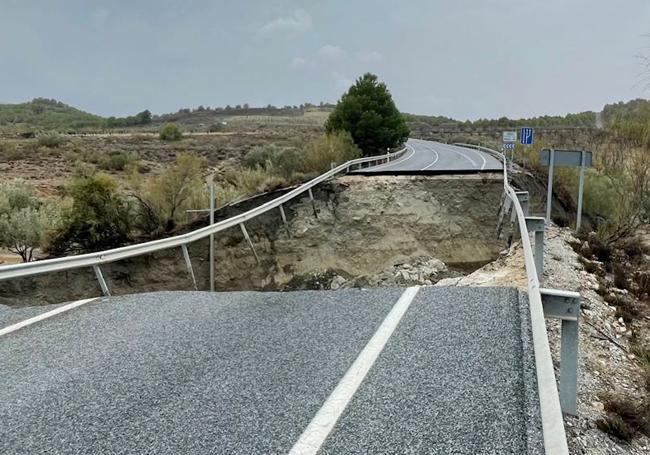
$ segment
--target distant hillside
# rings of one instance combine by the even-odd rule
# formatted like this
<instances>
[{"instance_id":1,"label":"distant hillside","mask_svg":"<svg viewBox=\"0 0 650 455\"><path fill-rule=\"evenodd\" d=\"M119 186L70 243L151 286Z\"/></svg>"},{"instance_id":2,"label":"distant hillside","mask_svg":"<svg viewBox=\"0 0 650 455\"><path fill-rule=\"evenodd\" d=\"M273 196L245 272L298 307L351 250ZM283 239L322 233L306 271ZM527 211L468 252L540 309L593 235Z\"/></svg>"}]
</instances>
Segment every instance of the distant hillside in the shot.
<instances>
[{"instance_id":1,"label":"distant hillside","mask_svg":"<svg viewBox=\"0 0 650 455\"><path fill-rule=\"evenodd\" d=\"M596 126L596 112L587 111L582 113L572 114L568 114L564 116L542 116L523 119L510 119L506 117L502 117L498 119L481 119L473 121L461 121L441 116L431 116L408 114L404 114L409 123L418 124L425 124L429 126L440 128L457 128L468 129L483 128L490 129L497 128L501 129L506 128L512 128L525 126L538 127L555 127L564 128L571 127L590 128Z\"/></svg>"},{"instance_id":2,"label":"distant hillside","mask_svg":"<svg viewBox=\"0 0 650 455\"><path fill-rule=\"evenodd\" d=\"M193 109L189 108L183 108L174 113L169 113L156 116L153 117L153 122L161 124L171 122L180 124L188 127L207 126L221 121L227 117L269 116L286 117L297 117L305 115L306 112L320 111L329 112L334 108L334 105L323 103L316 105L306 103L298 106L294 105L287 105L282 107L278 107L271 105L264 107L252 107L246 104L233 106L228 105L224 107L209 107L199 106Z\"/></svg>"},{"instance_id":3,"label":"distant hillside","mask_svg":"<svg viewBox=\"0 0 650 455\"><path fill-rule=\"evenodd\" d=\"M606 105L603 109L603 119L607 125L611 125L617 121L637 121L646 122L650 121L650 100L640 99L636 99L626 102L620 102Z\"/></svg>"},{"instance_id":4,"label":"distant hillside","mask_svg":"<svg viewBox=\"0 0 650 455\"><path fill-rule=\"evenodd\" d=\"M35 129L40 130L59 130L64 131L68 129L76 130L87 128L96 128L104 126L105 121L102 117L85 112L52 99L36 98L29 102L18 104L0 104L0 127L21 130Z\"/></svg>"}]
</instances>

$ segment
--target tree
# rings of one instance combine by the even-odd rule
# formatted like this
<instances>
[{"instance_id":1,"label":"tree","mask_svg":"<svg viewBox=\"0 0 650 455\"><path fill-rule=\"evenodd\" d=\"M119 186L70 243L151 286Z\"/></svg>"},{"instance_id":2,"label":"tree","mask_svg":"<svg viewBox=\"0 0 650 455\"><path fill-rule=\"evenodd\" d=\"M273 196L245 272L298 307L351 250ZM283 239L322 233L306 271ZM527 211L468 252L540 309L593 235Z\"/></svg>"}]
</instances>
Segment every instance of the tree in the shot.
<instances>
[{"instance_id":1,"label":"tree","mask_svg":"<svg viewBox=\"0 0 650 455\"><path fill-rule=\"evenodd\" d=\"M327 120L326 127L327 132L340 131L348 131L357 145L363 152L367 156L385 153L387 148L395 147L406 140L410 132L402 115L396 107L385 84L378 81L377 75L366 73L344 94Z\"/></svg>"},{"instance_id":2,"label":"tree","mask_svg":"<svg viewBox=\"0 0 650 455\"><path fill-rule=\"evenodd\" d=\"M132 208L128 201L119 194L117 183L106 174L97 173L92 175L75 179L65 190L67 196L71 199L71 203L64 216L65 222L54 231L48 246L49 251L58 254L69 252L89 252L117 247L122 245L128 241L131 228Z\"/></svg>"},{"instance_id":3,"label":"tree","mask_svg":"<svg viewBox=\"0 0 650 455\"><path fill-rule=\"evenodd\" d=\"M32 186L20 181L0 184L0 246L5 247L10 251L21 256L23 262L33 261L33 254L35 249L44 247L46 232L57 224L57 214L52 204L43 204L36 196L35 190Z\"/></svg>"}]
</instances>

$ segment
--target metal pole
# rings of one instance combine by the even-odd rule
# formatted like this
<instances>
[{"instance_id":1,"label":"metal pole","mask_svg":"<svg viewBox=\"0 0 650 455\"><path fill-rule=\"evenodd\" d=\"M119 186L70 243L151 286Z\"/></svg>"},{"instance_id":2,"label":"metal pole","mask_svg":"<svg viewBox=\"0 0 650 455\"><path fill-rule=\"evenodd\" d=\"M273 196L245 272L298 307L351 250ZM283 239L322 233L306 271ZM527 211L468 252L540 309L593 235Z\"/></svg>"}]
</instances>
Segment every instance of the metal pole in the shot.
<instances>
[{"instance_id":1,"label":"metal pole","mask_svg":"<svg viewBox=\"0 0 650 455\"><path fill-rule=\"evenodd\" d=\"M260 262L259 258L255 250L254 246L245 226L244 223L240 223L240 227L244 236L246 241L247 241L252 251L257 263L259 264Z\"/></svg>"},{"instance_id":2,"label":"metal pole","mask_svg":"<svg viewBox=\"0 0 650 455\"><path fill-rule=\"evenodd\" d=\"M187 246L188 245L182 244L184 245L181 245L184 258L188 272L190 275L193 285L194 290L198 290L197 284L193 270L193 269Z\"/></svg>"},{"instance_id":3,"label":"metal pole","mask_svg":"<svg viewBox=\"0 0 650 455\"><path fill-rule=\"evenodd\" d=\"M308 194L312 205L314 217L317 218L318 218L317 212L314 199L313 193L311 188L308 189Z\"/></svg>"},{"instance_id":4,"label":"metal pole","mask_svg":"<svg viewBox=\"0 0 650 455\"><path fill-rule=\"evenodd\" d=\"M100 285L102 292L105 296L109 296L111 295L108 287L101 271L100 267L97 265L93 265L93 268L96 275L96 277Z\"/></svg>"},{"instance_id":5,"label":"metal pole","mask_svg":"<svg viewBox=\"0 0 650 455\"><path fill-rule=\"evenodd\" d=\"M549 166L547 198L546 205L546 222L548 225L551 221L552 196L552 192L554 169L554 149L550 149L550 159Z\"/></svg>"},{"instance_id":6,"label":"metal pole","mask_svg":"<svg viewBox=\"0 0 650 455\"><path fill-rule=\"evenodd\" d=\"M579 173L579 182L578 203L576 225L576 231L579 231L581 227L581 221L583 201L584 182L585 172L585 168L586 154L584 150L581 153L581 165Z\"/></svg>"},{"instance_id":7,"label":"metal pole","mask_svg":"<svg viewBox=\"0 0 650 455\"><path fill-rule=\"evenodd\" d=\"M282 204L281 203L279 207L280 211L282 220L286 228L288 238L291 238L291 234L289 226L284 209Z\"/></svg>"},{"instance_id":8,"label":"metal pole","mask_svg":"<svg viewBox=\"0 0 650 455\"><path fill-rule=\"evenodd\" d=\"M577 415L577 383L578 363L579 341L579 324L576 316L575 320L562 320L561 325L561 342L560 365L560 401L563 412L573 415ZM579 312L579 309L575 315L577 316Z\"/></svg>"},{"instance_id":9,"label":"metal pole","mask_svg":"<svg viewBox=\"0 0 650 455\"><path fill-rule=\"evenodd\" d=\"M209 235L209 269L210 291L213 292L215 291L215 265L214 248L215 250L214 241L214 234ZM209 219L210 225L214 225L215 199L215 188L213 178L213 176L210 176L209 184L210 200L210 214Z\"/></svg>"}]
</instances>

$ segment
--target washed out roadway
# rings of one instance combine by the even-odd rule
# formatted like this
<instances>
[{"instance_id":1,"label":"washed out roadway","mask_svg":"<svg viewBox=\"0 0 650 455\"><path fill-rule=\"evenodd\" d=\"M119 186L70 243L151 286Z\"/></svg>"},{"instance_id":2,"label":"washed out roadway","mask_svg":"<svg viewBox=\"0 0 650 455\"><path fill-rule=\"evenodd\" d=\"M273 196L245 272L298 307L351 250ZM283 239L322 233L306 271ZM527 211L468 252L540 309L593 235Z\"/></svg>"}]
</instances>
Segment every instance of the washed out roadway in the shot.
<instances>
[{"instance_id":1,"label":"washed out roadway","mask_svg":"<svg viewBox=\"0 0 650 455\"><path fill-rule=\"evenodd\" d=\"M58 453L64 454L288 454L405 290L399 289L324 292L260 293L251 292L225 293L167 292L101 299L0 337L0 454ZM327 454L370 453L540 453L541 436L527 314L514 288L421 288L318 453Z\"/></svg>"}]
</instances>

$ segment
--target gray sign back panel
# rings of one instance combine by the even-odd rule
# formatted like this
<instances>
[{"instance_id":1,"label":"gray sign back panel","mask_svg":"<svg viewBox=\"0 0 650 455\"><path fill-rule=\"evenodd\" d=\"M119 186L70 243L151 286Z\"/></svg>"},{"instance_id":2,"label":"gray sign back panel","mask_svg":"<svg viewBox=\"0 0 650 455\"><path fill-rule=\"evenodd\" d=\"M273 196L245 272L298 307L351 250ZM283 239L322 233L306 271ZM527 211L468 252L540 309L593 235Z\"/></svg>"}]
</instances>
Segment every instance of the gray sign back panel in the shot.
<instances>
[{"instance_id":1,"label":"gray sign back panel","mask_svg":"<svg viewBox=\"0 0 650 455\"><path fill-rule=\"evenodd\" d=\"M593 164L592 151L586 151L582 152L579 150L565 150L555 149L554 158L554 166L579 167L581 164L581 153L585 153L585 166L590 168ZM543 166L550 166L550 149L543 149L540 153L540 164Z\"/></svg>"}]
</instances>

